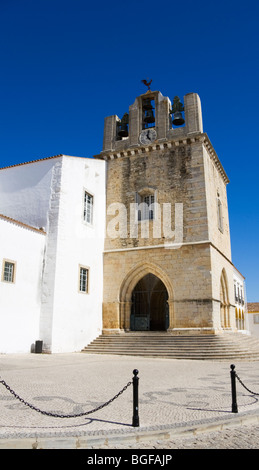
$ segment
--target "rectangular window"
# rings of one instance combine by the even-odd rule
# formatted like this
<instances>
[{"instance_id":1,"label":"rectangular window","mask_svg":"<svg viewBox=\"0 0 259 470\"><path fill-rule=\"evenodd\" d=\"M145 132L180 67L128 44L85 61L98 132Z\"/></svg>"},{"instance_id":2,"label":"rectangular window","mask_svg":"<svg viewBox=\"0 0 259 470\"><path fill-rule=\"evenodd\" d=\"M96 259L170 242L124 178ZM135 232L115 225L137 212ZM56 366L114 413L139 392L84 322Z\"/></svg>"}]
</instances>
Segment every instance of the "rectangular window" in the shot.
<instances>
[{"instance_id":1,"label":"rectangular window","mask_svg":"<svg viewBox=\"0 0 259 470\"><path fill-rule=\"evenodd\" d=\"M254 323L255 324L259 324L259 314L255 314L253 315Z\"/></svg>"},{"instance_id":2,"label":"rectangular window","mask_svg":"<svg viewBox=\"0 0 259 470\"><path fill-rule=\"evenodd\" d=\"M84 196L84 221L90 224L94 223L93 222L93 196L89 194L89 193L85 191Z\"/></svg>"},{"instance_id":3,"label":"rectangular window","mask_svg":"<svg viewBox=\"0 0 259 470\"><path fill-rule=\"evenodd\" d=\"M151 195L146 195L140 199L139 207L138 212L138 219L139 221L144 220L153 220L154 218L154 206L155 198L153 194L152 195L150 194Z\"/></svg>"},{"instance_id":4,"label":"rectangular window","mask_svg":"<svg viewBox=\"0 0 259 470\"><path fill-rule=\"evenodd\" d=\"M15 263L10 261L4 260L3 262L3 266L2 281L12 283L16 282L15 281Z\"/></svg>"},{"instance_id":5,"label":"rectangular window","mask_svg":"<svg viewBox=\"0 0 259 470\"><path fill-rule=\"evenodd\" d=\"M234 285L234 290L235 302L238 302L237 289L236 282Z\"/></svg>"},{"instance_id":6,"label":"rectangular window","mask_svg":"<svg viewBox=\"0 0 259 470\"><path fill-rule=\"evenodd\" d=\"M89 275L89 269L84 267L80 266L80 270L79 285L79 291L83 293L88 293Z\"/></svg>"},{"instance_id":7,"label":"rectangular window","mask_svg":"<svg viewBox=\"0 0 259 470\"><path fill-rule=\"evenodd\" d=\"M223 221L222 208L222 204L219 198L217 201L218 217L218 227L221 232L223 232Z\"/></svg>"}]
</instances>

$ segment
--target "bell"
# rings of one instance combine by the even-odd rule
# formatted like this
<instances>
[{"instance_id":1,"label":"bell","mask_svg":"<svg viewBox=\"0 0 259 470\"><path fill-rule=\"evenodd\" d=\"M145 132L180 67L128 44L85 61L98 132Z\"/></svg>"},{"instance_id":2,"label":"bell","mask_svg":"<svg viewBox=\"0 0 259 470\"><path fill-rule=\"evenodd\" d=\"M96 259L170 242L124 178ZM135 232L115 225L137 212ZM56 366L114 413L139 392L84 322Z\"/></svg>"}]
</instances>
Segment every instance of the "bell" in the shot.
<instances>
[{"instance_id":1,"label":"bell","mask_svg":"<svg viewBox=\"0 0 259 470\"><path fill-rule=\"evenodd\" d=\"M125 113L122 118L117 124L118 128L118 132L117 133L118 137L128 137L128 129L129 117L128 113Z\"/></svg>"},{"instance_id":2,"label":"bell","mask_svg":"<svg viewBox=\"0 0 259 470\"><path fill-rule=\"evenodd\" d=\"M128 137L128 125L124 123L121 123L119 126L118 132L118 136L121 137Z\"/></svg>"},{"instance_id":3,"label":"bell","mask_svg":"<svg viewBox=\"0 0 259 470\"><path fill-rule=\"evenodd\" d=\"M148 109L147 111L146 109L144 120L145 123L153 123L155 122L155 118L153 112L153 110L152 109Z\"/></svg>"},{"instance_id":4,"label":"bell","mask_svg":"<svg viewBox=\"0 0 259 470\"><path fill-rule=\"evenodd\" d=\"M175 112L174 114L174 118L172 122L174 124L172 125L178 126L182 125L186 122L185 121L183 117L181 112Z\"/></svg>"},{"instance_id":5,"label":"bell","mask_svg":"<svg viewBox=\"0 0 259 470\"><path fill-rule=\"evenodd\" d=\"M143 110L146 110L144 111L148 110L153 109L153 107L150 99L147 99L143 101Z\"/></svg>"}]
</instances>

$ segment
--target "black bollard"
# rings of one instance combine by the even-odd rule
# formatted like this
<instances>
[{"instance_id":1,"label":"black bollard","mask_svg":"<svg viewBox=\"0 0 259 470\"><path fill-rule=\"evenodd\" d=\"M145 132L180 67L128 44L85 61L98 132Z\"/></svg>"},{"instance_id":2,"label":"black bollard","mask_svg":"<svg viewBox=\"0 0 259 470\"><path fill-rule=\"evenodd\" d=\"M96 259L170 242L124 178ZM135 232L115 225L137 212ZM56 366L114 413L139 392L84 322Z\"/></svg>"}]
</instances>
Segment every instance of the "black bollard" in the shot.
<instances>
[{"instance_id":1,"label":"black bollard","mask_svg":"<svg viewBox=\"0 0 259 470\"><path fill-rule=\"evenodd\" d=\"M238 413L237 399L236 396L236 378L235 365L232 364L230 367L231 367L230 376L231 374L231 381L232 399L232 413Z\"/></svg>"},{"instance_id":2,"label":"black bollard","mask_svg":"<svg viewBox=\"0 0 259 470\"><path fill-rule=\"evenodd\" d=\"M139 427L139 417L138 413L139 409L138 402L138 391L139 379L137 376L137 375L139 371L136 369L134 369L133 372L134 375L133 380L133 413L132 426L135 427Z\"/></svg>"}]
</instances>

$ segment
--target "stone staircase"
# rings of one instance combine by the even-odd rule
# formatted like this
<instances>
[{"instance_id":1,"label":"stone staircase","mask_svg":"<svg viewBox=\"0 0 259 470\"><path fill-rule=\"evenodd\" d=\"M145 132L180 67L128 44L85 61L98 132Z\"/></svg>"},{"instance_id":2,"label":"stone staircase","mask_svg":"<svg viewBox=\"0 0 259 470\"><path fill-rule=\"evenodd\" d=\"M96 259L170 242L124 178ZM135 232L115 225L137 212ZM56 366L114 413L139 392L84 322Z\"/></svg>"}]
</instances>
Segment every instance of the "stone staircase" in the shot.
<instances>
[{"instance_id":1,"label":"stone staircase","mask_svg":"<svg viewBox=\"0 0 259 470\"><path fill-rule=\"evenodd\" d=\"M257 338L239 333L227 333L216 335L176 336L163 332L129 332L119 334L101 335L82 350L83 353L90 354L120 355L178 359L199 360L229 360L227 361L241 360L254 361L259 360L259 341Z\"/></svg>"}]
</instances>

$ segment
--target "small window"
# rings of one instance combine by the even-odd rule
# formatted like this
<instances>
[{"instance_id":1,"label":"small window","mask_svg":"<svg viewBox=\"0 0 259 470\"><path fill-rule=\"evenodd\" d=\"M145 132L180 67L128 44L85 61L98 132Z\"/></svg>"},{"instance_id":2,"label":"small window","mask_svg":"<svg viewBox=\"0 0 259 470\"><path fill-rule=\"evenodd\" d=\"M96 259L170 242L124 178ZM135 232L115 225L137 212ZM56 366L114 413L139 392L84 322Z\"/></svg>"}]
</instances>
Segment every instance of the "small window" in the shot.
<instances>
[{"instance_id":1,"label":"small window","mask_svg":"<svg viewBox=\"0 0 259 470\"><path fill-rule=\"evenodd\" d=\"M235 302L238 302L237 288L236 281L234 284L234 292Z\"/></svg>"},{"instance_id":2,"label":"small window","mask_svg":"<svg viewBox=\"0 0 259 470\"><path fill-rule=\"evenodd\" d=\"M254 324L259 324L259 314L254 314L253 316Z\"/></svg>"},{"instance_id":3,"label":"small window","mask_svg":"<svg viewBox=\"0 0 259 470\"><path fill-rule=\"evenodd\" d=\"M217 201L217 205L218 219L218 227L221 232L223 232L223 223L222 208L222 204L220 199L218 197Z\"/></svg>"},{"instance_id":4,"label":"small window","mask_svg":"<svg viewBox=\"0 0 259 470\"><path fill-rule=\"evenodd\" d=\"M2 281L12 283L16 282L15 281L15 262L4 260L3 262L3 266Z\"/></svg>"},{"instance_id":5,"label":"small window","mask_svg":"<svg viewBox=\"0 0 259 470\"><path fill-rule=\"evenodd\" d=\"M89 194L89 193L85 191L84 196L84 221L90 224L94 223L93 222L93 196Z\"/></svg>"},{"instance_id":6,"label":"small window","mask_svg":"<svg viewBox=\"0 0 259 470\"><path fill-rule=\"evenodd\" d=\"M89 269L85 267L80 266L80 270L79 285L79 291L83 293L88 293L89 279Z\"/></svg>"},{"instance_id":7,"label":"small window","mask_svg":"<svg viewBox=\"0 0 259 470\"><path fill-rule=\"evenodd\" d=\"M139 197L138 215L138 219L139 221L144 220L153 220L154 218L154 206L155 198L154 194L146 194L146 195Z\"/></svg>"}]
</instances>

